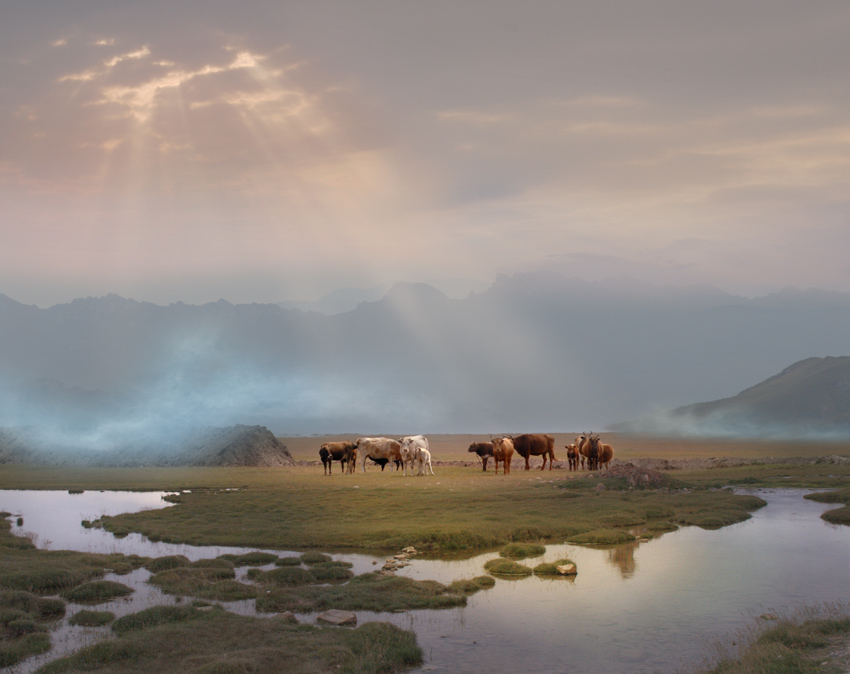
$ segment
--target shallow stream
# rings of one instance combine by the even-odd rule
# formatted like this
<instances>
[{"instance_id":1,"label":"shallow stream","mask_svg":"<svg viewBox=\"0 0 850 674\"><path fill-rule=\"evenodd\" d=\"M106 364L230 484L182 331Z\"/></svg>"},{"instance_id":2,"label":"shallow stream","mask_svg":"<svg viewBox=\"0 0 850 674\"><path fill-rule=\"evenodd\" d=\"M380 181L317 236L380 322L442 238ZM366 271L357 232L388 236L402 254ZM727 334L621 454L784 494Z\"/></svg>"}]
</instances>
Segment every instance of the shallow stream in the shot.
<instances>
[{"instance_id":1,"label":"shallow stream","mask_svg":"<svg viewBox=\"0 0 850 674\"><path fill-rule=\"evenodd\" d=\"M384 620L415 631L426 656L422 671L504 674L627 672L671 672L700 660L711 641L728 635L761 614L791 611L805 605L850 600L850 530L819 519L830 506L803 499L801 490L762 490L754 492L769 503L748 521L710 532L691 526L653 540L605 549L549 544L545 556L526 561L531 565L567 557L576 562L579 573L574 579L497 580L496 586L471 596L467 607L436 611L415 611L399 614L357 612L359 621ZM162 493L0 491L0 509L12 512L13 532L30 535L40 548L152 556L182 554L193 560L250 551L242 548L189 546L153 543L136 534L119 539L104 531L82 528L81 521L118 513L167 506ZM414 560L398 574L445 583L484 574L483 564L498 554L490 553L461 561ZM28 673L44 662L109 635L108 628L68 627L67 617L86 607L69 604L66 619L53 633L55 647L48 656L36 657L9 671ZM98 605L97 610L110 610L118 616L176 600L146 583L149 573L142 569L127 575L105 577L137 588L129 598ZM354 564L356 574L374 570L386 558L367 555L333 555ZM253 601L222 603L230 611L254 615ZM298 615L302 623L315 621L315 614ZM271 551L282 556L300 553ZM238 579L248 571L239 568Z\"/></svg>"}]
</instances>

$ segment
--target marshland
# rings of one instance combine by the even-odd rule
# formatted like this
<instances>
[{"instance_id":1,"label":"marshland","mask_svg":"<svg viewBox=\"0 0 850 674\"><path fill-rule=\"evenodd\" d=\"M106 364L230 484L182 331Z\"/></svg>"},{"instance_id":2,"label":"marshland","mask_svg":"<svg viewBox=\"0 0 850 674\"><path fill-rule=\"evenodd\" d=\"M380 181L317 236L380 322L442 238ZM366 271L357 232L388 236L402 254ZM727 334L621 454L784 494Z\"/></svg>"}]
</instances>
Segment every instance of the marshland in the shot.
<instances>
[{"instance_id":1,"label":"marshland","mask_svg":"<svg viewBox=\"0 0 850 674\"><path fill-rule=\"evenodd\" d=\"M285 661L287 671L402 671L413 669L472 672L485 663L491 671L509 671L520 660L528 671L673 671L698 664L711 650L711 643L763 616L818 606L840 622L846 608L833 603L849 596L847 530L842 525L850 496L845 445L833 442L676 441L607 434L619 449L611 471L536 470L521 470L497 476L466 451L470 436L432 436L435 476L408 476L371 466L366 473L324 475L317 451L325 437L283 438L298 465L287 468L63 468L4 466L0 476L0 509L8 513L0 575L4 601L4 663L16 671L273 671ZM38 519L14 507L15 489L40 491L49 509L67 511L69 540L29 529ZM73 498L96 498L101 490L136 493L145 502L74 512ZM355 612L357 628L322 627L316 615L329 608ZM632 486L622 475L624 464L656 466L653 484ZM407 547L417 550L399 569L378 575L385 562ZM560 576L553 567L574 563L576 575ZM49 648L51 634L65 634L66 646ZM198 647L181 647L190 634ZM571 439L558 434L556 448Z\"/></svg>"}]
</instances>

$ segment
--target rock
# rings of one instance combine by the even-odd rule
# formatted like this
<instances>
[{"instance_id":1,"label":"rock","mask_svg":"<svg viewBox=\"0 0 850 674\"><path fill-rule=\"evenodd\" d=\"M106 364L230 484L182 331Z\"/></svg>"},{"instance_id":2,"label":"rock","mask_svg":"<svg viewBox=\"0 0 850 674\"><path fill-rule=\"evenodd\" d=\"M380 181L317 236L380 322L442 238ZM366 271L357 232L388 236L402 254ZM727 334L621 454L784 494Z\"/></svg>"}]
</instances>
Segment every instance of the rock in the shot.
<instances>
[{"instance_id":1,"label":"rock","mask_svg":"<svg viewBox=\"0 0 850 674\"><path fill-rule=\"evenodd\" d=\"M557 566L556 569L561 575L577 575L577 569L575 564L566 564L568 565Z\"/></svg>"},{"instance_id":2,"label":"rock","mask_svg":"<svg viewBox=\"0 0 850 674\"><path fill-rule=\"evenodd\" d=\"M298 620L294 613L290 611L286 611L277 615L276 618L282 622L294 624L298 624Z\"/></svg>"},{"instance_id":3,"label":"rock","mask_svg":"<svg viewBox=\"0 0 850 674\"><path fill-rule=\"evenodd\" d=\"M604 491L606 488L604 484L602 483L598 483L595 488L596 491Z\"/></svg>"},{"instance_id":4,"label":"rock","mask_svg":"<svg viewBox=\"0 0 850 674\"><path fill-rule=\"evenodd\" d=\"M414 547L410 546L403 549L402 552L409 555L413 555L417 554L417 550Z\"/></svg>"},{"instance_id":5,"label":"rock","mask_svg":"<svg viewBox=\"0 0 850 674\"><path fill-rule=\"evenodd\" d=\"M322 613L317 616L317 620L326 623L339 626L357 625L357 619L356 614L352 612L334 609L332 609Z\"/></svg>"},{"instance_id":6,"label":"rock","mask_svg":"<svg viewBox=\"0 0 850 674\"><path fill-rule=\"evenodd\" d=\"M394 559L397 560L403 561L409 559L409 555L403 553L394 556Z\"/></svg>"}]
</instances>

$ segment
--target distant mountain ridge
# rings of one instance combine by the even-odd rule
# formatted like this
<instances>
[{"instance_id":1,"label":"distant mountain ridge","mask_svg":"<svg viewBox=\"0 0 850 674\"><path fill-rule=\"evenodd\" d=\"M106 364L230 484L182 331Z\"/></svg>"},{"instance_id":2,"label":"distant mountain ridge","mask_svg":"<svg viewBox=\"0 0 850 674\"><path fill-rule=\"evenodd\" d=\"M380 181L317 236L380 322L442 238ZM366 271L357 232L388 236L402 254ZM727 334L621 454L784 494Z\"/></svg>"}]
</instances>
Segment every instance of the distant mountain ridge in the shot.
<instances>
[{"instance_id":1,"label":"distant mountain ridge","mask_svg":"<svg viewBox=\"0 0 850 674\"><path fill-rule=\"evenodd\" d=\"M839 357L809 358L795 363L773 376L728 398L679 407L668 413L629 423L616 425L616 429L657 433L694 435L791 436L819 436L846 435L850 429L850 356Z\"/></svg>"},{"instance_id":2,"label":"distant mountain ridge","mask_svg":"<svg viewBox=\"0 0 850 674\"><path fill-rule=\"evenodd\" d=\"M333 315L282 308L272 304L175 304L161 306L110 295L39 309L0 295L0 426L75 425L109 438L187 423L195 426L264 425L279 435L322 433L486 432L599 428L699 400L717 400L748 387L802 359L846 354L850 343L850 294L788 289L755 299L731 295L711 286L663 287L591 283L548 272L498 276L490 289L454 300L426 284L396 284L378 301L359 303L353 310ZM30 393L35 380L59 381L75 402L60 402L56 387L36 400Z\"/></svg>"}]
</instances>

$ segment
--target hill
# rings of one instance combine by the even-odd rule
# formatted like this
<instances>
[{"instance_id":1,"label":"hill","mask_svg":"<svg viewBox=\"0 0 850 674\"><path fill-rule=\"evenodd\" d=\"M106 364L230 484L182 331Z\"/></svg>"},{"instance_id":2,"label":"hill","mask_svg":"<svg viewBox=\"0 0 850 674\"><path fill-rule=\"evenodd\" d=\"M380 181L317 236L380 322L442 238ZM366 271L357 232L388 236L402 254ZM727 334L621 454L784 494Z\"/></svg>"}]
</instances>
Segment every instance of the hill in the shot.
<instances>
[{"instance_id":1,"label":"hill","mask_svg":"<svg viewBox=\"0 0 850 674\"><path fill-rule=\"evenodd\" d=\"M291 466L295 464L288 450L268 429L258 426L238 426L201 429L174 440L153 445L133 445L132 441L105 451L95 451L82 448L62 446L34 429L0 428L0 464L119 466L249 466L270 467Z\"/></svg>"},{"instance_id":2,"label":"hill","mask_svg":"<svg viewBox=\"0 0 850 674\"><path fill-rule=\"evenodd\" d=\"M617 429L680 434L777 437L782 436L823 436L846 435L850 426L850 357L809 358L795 363L774 376L731 397L677 408L666 414L648 418L633 423L617 425Z\"/></svg>"}]
</instances>

